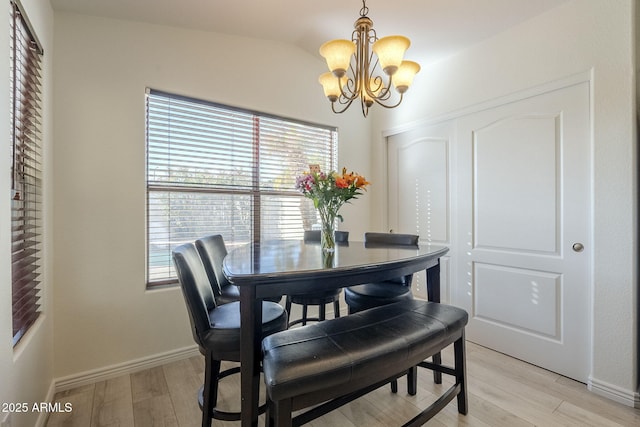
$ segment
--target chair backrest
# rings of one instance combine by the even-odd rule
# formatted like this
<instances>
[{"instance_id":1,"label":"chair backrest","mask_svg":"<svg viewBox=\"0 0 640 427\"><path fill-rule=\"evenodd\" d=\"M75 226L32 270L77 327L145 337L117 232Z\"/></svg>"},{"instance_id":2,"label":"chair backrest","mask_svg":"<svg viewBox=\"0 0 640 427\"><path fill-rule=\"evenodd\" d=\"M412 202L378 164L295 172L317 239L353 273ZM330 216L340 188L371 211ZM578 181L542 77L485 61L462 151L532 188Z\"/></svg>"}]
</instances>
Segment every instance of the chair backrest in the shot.
<instances>
[{"instance_id":1,"label":"chair backrest","mask_svg":"<svg viewBox=\"0 0 640 427\"><path fill-rule=\"evenodd\" d=\"M303 238L305 242L311 242L315 241L319 242L321 239L321 235L320 230L305 230L304 233L304 238ZM348 243L349 231L339 231L337 229L334 233L335 243Z\"/></svg>"},{"instance_id":2,"label":"chair backrest","mask_svg":"<svg viewBox=\"0 0 640 427\"><path fill-rule=\"evenodd\" d=\"M320 230L305 230L303 240L306 242L320 241L321 237Z\"/></svg>"},{"instance_id":3,"label":"chair backrest","mask_svg":"<svg viewBox=\"0 0 640 427\"><path fill-rule=\"evenodd\" d=\"M224 258L227 254L227 250L222 235L210 235L199 239L195 241L196 248L201 258L212 288L216 296L220 296L222 288L230 283L223 272L222 266Z\"/></svg>"},{"instance_id":4,"label":"chair backrest","mask_svg":"<svg viewBox=\"0 0 640 427\"><path fill-rule=\"evenodd\" d=\"M364 236L365 243L373 244L396 245L413 246L417 246L419 242L419 236L411 234L389 233L370 232L366 232Z\"/></svg>"},{"instance_id":5,"label":"chair backrest","mask_svg":"<svg viewBox=\"0 0 640 427\"><path fill-rule=\"evenodd\" d=\"M190 318L194 340L203 348L203 341L199 337L211 328L209 315L210 311L216 309L215 297L203 264L194 243L188 243L175 248L172 253L174 263Z\"/></svg>"},{"instance_id":6,"label":"chair backrest","mask_svg":"<svg viewBox=\"0 0 640 427\"><path fill-rule=\"evenodd\" d=\"M349 232L347 231L340 231L336 230L334 233L335 242L338 243L346 243L348 242Z\"/></svg>"},{"instance_id":7,"label":"chair backrest","mask_svg":"<svg viewBox=\"0 0 640 427\"><path fill-rule=\"evenodd\" d=\"M391 233L366 232L364 236L365 242L365 246L372 247L381 246L418 246L419 242L419 236L411 234ZM398 283L407 286L411 286L413 274L389 280L389 282Z\"/></svg>"}]
</instances>

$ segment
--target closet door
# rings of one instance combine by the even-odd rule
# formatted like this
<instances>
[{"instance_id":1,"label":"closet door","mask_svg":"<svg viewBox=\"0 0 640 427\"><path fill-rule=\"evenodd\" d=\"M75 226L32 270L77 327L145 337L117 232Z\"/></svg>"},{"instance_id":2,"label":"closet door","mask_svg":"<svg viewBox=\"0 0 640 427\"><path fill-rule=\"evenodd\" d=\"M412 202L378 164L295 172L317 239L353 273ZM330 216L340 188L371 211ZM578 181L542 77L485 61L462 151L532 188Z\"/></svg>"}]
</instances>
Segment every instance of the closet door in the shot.
<instances>
[{"instance_id":1,"label":"closet door","mask_svg":"<svg viewBox=\"0 0 640 427\"><path fill-rule=\"evenodd\" d=\"M458 192L460 214L456 223L459 232L457 268L459 280L454 284L455 302L469 311L468 338L472 341L583 382L587 381L590 369L591 241L591 148L589 102L589 85L585 82L482 111L457 120Z\"/></svg>"},{"instance_id":2,"label":"closet door","mask_svg":"<svg viewBox=\"0 0 640 427\"><path fill-rule=\"evenodd\" d=\"M389 228L394 232L416 234L420 236L421 243L430 243L447 246L450 250L447 256L441 258L441 300L445 302L449 301L449 284L451 276L451 258L455 253L452 243L451 215L453 207L451 197L451 157L452 127L451 123L444 123L433 126L425 126L389 137L387 146L388 182L388 208ZM426 299L426 277L423 273L414 276L413 291L416 296Z\"/></svg>"},{"instance_id":3,"label":"closet door","mask_svg":"<svg viewBox=\"0 0 640 427\"><path fill-rule=\"evenodd\" d=\"M466 339L586 383L590 369L591 291L592 245L591 154L589 84L582 82L503 103L493 102L488 106L436 125L423 126L388 137L388 226L396 232L419 233L422 242L446 245L451 250L442 263L442 300L465 308L470 316ZM425 298L424 277L420 276L413 294Z\"/></svg>"}]
</instances>

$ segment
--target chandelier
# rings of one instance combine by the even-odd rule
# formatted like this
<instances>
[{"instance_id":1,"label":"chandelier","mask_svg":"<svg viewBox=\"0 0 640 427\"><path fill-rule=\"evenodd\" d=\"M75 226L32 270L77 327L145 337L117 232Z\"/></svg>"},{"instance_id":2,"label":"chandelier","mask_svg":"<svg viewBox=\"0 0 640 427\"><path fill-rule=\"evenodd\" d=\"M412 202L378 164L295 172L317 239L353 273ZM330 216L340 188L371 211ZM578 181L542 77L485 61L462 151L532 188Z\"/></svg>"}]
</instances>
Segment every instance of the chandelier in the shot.
<instances>
[{"instance_id":1,"label":"chandelier","mask_svg":"<svg viewBox=\"0 0 640 427\"><path fill-rule=\"evenodd\" d=\"M387 108L397 107L402 101L403 96L411 84L415 75L420 71L420 66L415 62L403 60L404 54L410 45L410 40L403 36L389 36L378 39L371 19L367 17L369 10L364 0L360 15L355 24L351 40L341 39L328 41L320 47L320 53L325 59L330 71L322 74L319 79L334 113L341 113L347 110L354 100L360 99L363 115L367 116L370 107L375 103ZM391 90L392 85L396 90Z\"/></svg>"}]
</instances>

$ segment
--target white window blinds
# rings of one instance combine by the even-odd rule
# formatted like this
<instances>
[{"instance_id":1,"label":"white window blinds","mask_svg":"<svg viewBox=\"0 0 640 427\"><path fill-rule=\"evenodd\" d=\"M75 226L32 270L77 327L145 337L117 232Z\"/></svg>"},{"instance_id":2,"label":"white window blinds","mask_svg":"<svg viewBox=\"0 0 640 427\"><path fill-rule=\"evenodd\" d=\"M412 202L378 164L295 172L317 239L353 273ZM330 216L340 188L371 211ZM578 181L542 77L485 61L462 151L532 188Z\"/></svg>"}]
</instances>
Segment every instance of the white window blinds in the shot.
<instances>
[{"instance_id":1,"label":"white window blinds","mask_svg":"<svg viewBox=\"0 0 640 427\"><path fill-rule=\"evenodd\" d=\"M300 122L152 90L147 90L147 245L148 280L149 285L176 282L170 251L177 245L211 234L222 234L228 247L252 241L280 238L301 240L304 229L310 229L318 220L312 204L295 190L295 178L312 164L319 164L323 170L335 169L337 149L337 132L335 128Z\"/></svg>"}]
</instances>

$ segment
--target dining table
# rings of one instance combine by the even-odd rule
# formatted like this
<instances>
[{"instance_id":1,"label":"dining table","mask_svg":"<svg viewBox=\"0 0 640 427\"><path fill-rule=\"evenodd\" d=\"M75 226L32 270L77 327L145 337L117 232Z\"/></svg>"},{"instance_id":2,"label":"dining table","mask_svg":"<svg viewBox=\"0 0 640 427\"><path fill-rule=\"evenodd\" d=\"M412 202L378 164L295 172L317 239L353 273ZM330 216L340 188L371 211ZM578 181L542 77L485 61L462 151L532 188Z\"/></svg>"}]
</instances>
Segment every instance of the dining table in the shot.
<instances>
[{"instance_id":1,"label":"dining table","mask_svg":"<svg viewBox=\"0 0 640 427\"><path fill-rule=\"evenodd\" d=\"M306 292L317 292L360 284L383 281L425 271L427 280L427 296L430 301L440 302L440 258L448 252L448 247L421 243L415 246L383 245L352 241L347 243L337 244L333 252L324 251L319 242L307 242L295 240L270 240L245 244L231 249L223 261L223 272L230 282L239 287L241 320L241 426L258 426L261 348L262 336L262 301L267 298L290 294L302 294ZM435 358L433 363L440 363Z\"/></svg>"}]
</instances>

